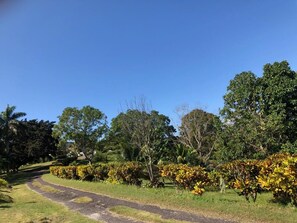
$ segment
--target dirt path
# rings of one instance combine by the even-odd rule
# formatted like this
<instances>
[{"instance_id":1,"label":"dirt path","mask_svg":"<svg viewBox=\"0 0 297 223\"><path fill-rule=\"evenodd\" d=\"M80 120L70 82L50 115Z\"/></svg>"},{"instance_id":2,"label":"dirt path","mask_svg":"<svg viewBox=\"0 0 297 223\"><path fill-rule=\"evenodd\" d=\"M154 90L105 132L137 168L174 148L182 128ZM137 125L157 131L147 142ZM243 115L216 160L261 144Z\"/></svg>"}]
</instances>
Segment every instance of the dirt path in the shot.
<instances>
[{"instance_id":1,"label":"dirt path","mask_svg":"<svg viewBox=\"0 0 297 223\"><path fill-rule=\"evenodd\" d=\"M113 198L107 196L99 195L94 193L82 191L62 186L55 185L44 181L39 176L34 180L45 186L49 186L56 189L63 191L58 193L48 192L42 191L39 186L34 186L31 181L27 183L28 187L33 190L54 201L59 202L67 206L69 209L77 211L84 215L94 219L109 223L130 223L134 222L136 223L142 221L134 221L130 219L120 217L112 214L107 209L117 205L125 206L136 209L146 211L160 215L165 219L174 219L183 221L205 223L230 223L232 222L220 219L209 218L185 212L181 211L171 210L167 209L163 209L157 206L141 204L129 201L122 200ZM86 197L84 196L91 198L93 201L89 203L79 203L73 202L73 199L80 197Z\"/></svg>"}]
</instances>

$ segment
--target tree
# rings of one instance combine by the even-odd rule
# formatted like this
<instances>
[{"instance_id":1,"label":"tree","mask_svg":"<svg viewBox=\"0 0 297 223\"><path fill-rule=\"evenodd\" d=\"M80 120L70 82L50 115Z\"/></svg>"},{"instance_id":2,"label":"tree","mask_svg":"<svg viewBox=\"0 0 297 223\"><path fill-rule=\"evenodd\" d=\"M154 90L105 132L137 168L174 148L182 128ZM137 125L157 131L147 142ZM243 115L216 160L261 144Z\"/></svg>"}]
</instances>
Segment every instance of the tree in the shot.
<instances>
[{"instance_id":1,"label":"tree","mask_svg":"<svg viewBox=\"0 0 297 223\"><path fill-rule=\"evenodd\" d=\"M265 128L264 127L266 120L261 109L260 99L261 95L261 88L259 79L252 72L243 72L236 75L234 79L230 81L226 94L224 97L224 106L220 113L221 113L223 120L223 125L221 125L218 133L217 145L220 149L217 153L221 160L225 160L225 161L242 158L254 158L260 154L266 154L268 134L264 132Z\"/></svg>"},{"instance_id":2,"label":"tree","mask_svg":"<svg viewBox=\"0 0 297 223\"><path fill-rule=\"evenodd\" d=\"M65 108L61 116L59 116L59 122L54 126L53 131L53 136L60 141L58 145L61 149L68 142L73 142L75 147L77 151L83 152L87 160L91 162L97 145L107 131L108 127L107 126L106 116L98 109L94 108L90 106L85 106L81 109L74 107L69 107Z\"/></svg>"},{"instance_id":3,"label":"tree","mask_svg":"<svg viewBox=\"0 0 297 223\"><path fill-rule=\"evenodd\" d=\"M256 77L256 75L250 72L244 72L235 76L234 80L231 80L224 98L224 106L221 112L223 122L218 135L217 146L220 148L217 154L220 160L230 160L241 158L255 158L264 157L270 154L277 152L286 145L296 143L296 137L295 132L297 125L297 80L296 72L292 71L287 62L284 61L280 63L268 64L264 65L264 72L263 77Z\"/></svg>"},{"instance_id":4,"label":"tree","mask_svg":"<svg viewBox=\"0 0 297 223\"><path fill-rule=\"evenodd\" d=\"M125 113L123 112L121 113L116 117L112 119L110 128L108 133L107 140L106 140L109 148L114 151L120 153L124 160L129 161L139 161L140 159L140 148L136 146L131 142L132 140L132 136L131 131L127 131L124 129L128 128L132 128L133 123L126 123L129 121L133 122L133 116L135 112L136 111L130 110Z\"/></svg>"},{"instance_id":5,"label":"tree","mask_svg":"<svg viewBox=\"0 0 297 223\"><path fill-rule=\"evenodd\" d=\"M261 80L262 100L262 109L264 114L273 122L277 122L276 125L281 125L282 131L279 136L280 138L285 136L285 140L289 141L290 143L294 143L297 139L295 132L297 128L297 73L294 71L292 71L287 61L283 61L279 63L277 62L270 64L265 64L264 69L263 77L259 79Z\"/></svg>"},{"instance_id":6,"label":"tree","mask_svg":"<svg viewBox=\"0 0 297 223\"><path fill-rule=\"evenodd\" d=\"M5 146L4 153L7 161L11 154L11 148L10 146L13 141L15 135L17 131L17 127L19 123L18 119L27 115L23 112L15 112L16 106L11 106L7 105L6 109L0 114L0 125L1 129L2 137L1 137L4 143ZM9 165L7 165L7 171L9 171Z\"/></svg>"},{"instance_id":7,"label":"tree","mask_svg":"<svg viewBox=\"0 0 297 223\"><path fill-rule=\"evenodd\" d=\"M134 154L128 158L133 158L144 161L148 172L151 184L153 187L157 182L158 180L155 175L153 169L153 165L157 163L165 154L174 136L175 128L170 124L170 120L167 116L160 114L156 111L149 111L139 108L141 109L129 109L125 112L120 113L117 117L112 120L111 130L111 134L116 141L122 145L124 145L123 149L130 149L129 153Z\"/></svg>"},{"instance_id":8,"label":"tree","mask_svg":"<svg viewBox=\"0 0 297 223\"><path fill-rule=\"evenodd\" d=\"M206 164L209 160L213 153L214 149L214 143L216 138L216 134L215 123L220 120L214 115L206 112L200 109L195 109L182 116L181 121L181 125L179 128L180 134L179 138L179 142L187 148L195 150L197 155L198 160L200 160L200 164Z\"/></svg>"}]
</instances>

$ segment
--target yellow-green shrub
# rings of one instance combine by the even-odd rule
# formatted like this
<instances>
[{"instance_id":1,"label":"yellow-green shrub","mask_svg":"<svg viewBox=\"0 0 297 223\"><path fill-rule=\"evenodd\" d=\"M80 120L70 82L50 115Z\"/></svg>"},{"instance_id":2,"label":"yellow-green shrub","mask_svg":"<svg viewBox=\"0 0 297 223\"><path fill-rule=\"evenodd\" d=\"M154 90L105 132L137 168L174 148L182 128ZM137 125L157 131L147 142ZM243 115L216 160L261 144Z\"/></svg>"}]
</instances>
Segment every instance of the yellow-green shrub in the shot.
<instances>
[{"instance_id":1,"label":"yellow-green shrub","mask_svg":"<svg viewBox=\"0 0 297 223\"><path fill-rule=\"evenodd\" d=\"M50 173L55 176L60 177L59 174L59 170L60 166L50 166Z\"/></svg>"},{"instance_id":2,"label":"yellow-green shrub","mask_svg":"<svg viewBox=\"0 0 297 223\"><path fill-rule=\"evenodd\" d=\"M110 169L108 164L98 164L94 166L93 172L94 178L93 180L96 181L103 181L107 179L108 178L108 174L109 170Z\"/></svg>"},{"instance_id":3,"label":"yellow-green shrub","mask_svg":"<svg viewBox=\"0 0 297 223\"><path fill-rule=\"evenodd\" d=\"M140 164L136 162L125 162L127 163L115 164L115 163L110 165L109 168L108 176L108 180L113 183L120 183L132 185L141 185L141 181L140 178L142 174L142 168Z\"/></svg>"},{"instance_id":4,"label":"yellow-green shrub","mask_svg":"<svg viewBox=\"0 0 297 223\"><path fill-rule=\"evenodd\" d=\"M5 202L5 203L9 203L13 202L12 196L11 198L9 195L2 193L3 191L2 189L6 189L4 191L10 187L9 186L9 185L7 181L1 178L0 179L0 203Z\"/></svg>"},{"instance_id":5,"label":"yellow-green shrub","mask_svg":"<svg viewBox=\"0 0 297 223\"><path fill-rule=\"evenodd\" d=\"M94 167L91 165L79 165L81 166L77 166L77 176L78 176L80 180L91 181L93 180L94 176Z\"/></svg>"},{"instance_id":6,"label":"yellow-green shrub","mask_svg":"<svg viewBox=\"0 0 297 223\"><path fill-rule=\"evenodd\" d=\"M262 162L262 167L260 172L259 181L262 187L268 190L272 191L274 197L276 201L284 203L291 203L297 206L297 155L281 154L277 154L269 157Z\"/></svg>"},{"instance_id":7,"label":"yellow-green shrub","mask_svg":"<svg viewBox=\"0 0 297 223\"><path fill-rule=\"evenodd\" d=\"M245 161L241 160L237 160L232 162L227 163L222 166L221 167L221 173L224 178L227 182L228 187L240 190L239 195L243 195L246 199L248 202L250 197L255 202L257 198L257 194L261 191L260 183L258 182L258 178L260 170L261 169L259 161L255 160L247 160Z\"/></svg>"},{"instance_id":8,"label":"yellow-green shrub","mask_svg":"<svg viewBox=\"0 0 297 223\"><path fill-rule=\"evenodd\" d=\"M184 164L169 164L160 167L161 176L169 179L172 180L177 187L182 188L189 190L191 190L193 194L197 195L201 195L204 191L204 187L208 180L207 172L201 167L200 166L190 167Z\"/></svg>"},{"instance_id":9,"label":"yellow-green shrub","mask_svg":"<svg viewBox=\"0 0 297 223\"><path fill-rule=\"evenodd\" d=\"M50 172L51 174L61 178L68 179L77 179L76 168L75 166L51 166L50 168Z\"/></svg>"}]
</instances>

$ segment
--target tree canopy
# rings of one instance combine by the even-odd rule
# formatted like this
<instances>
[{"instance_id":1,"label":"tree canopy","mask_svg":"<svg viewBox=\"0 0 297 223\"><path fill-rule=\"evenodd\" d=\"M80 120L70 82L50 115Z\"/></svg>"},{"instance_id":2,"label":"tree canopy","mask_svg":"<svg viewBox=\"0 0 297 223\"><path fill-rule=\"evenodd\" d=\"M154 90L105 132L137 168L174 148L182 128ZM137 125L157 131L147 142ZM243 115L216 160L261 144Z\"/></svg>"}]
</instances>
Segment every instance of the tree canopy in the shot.
<instances>
[{"instance_id":1,"label":"tree canopy","mask_svg":"<svg viewBox=\"0 0 297 223\"><path fill-rule=\"evenodd\" d=\"M90 106L85 106L81 109L74 107L69 107L65 108L61 116L59 116L59 122L54 126L53 131L53 136L60 141L59 142L58 146L64 150L68 142L72 142L77 152L83 152L86 158L90 161L92 160L96 147L99 142L104 136L108 129L107 122L105 114L98 109Z\"/></svg>"},{"instance_id":2,"label":"tree canopy","mask_svg":"<svg viewBox=\"0 0 297 223\"><path fill-rule=\"evenodd\" d=\"M227 160L241 158L255 158L264 157L296 143L296 135L295 133L297 125L297 77L296 72L292 71L287 62L283 62L264 65L263 77L256 77L256 75L250 72L244 72L237 75L231 80L224 98L224 106L221 112L224 124L221 128L218 141L219 152L218 152L220 159Z\"/></svg>"}]
</instances>

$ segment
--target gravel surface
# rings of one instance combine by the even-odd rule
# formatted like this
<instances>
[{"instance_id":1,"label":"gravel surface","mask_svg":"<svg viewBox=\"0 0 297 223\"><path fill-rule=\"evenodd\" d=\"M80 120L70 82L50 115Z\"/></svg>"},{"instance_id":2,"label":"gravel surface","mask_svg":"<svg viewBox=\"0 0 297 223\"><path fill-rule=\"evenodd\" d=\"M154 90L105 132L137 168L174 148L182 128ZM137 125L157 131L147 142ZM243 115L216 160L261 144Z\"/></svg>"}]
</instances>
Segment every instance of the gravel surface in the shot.
<instances>
[{"instance_id":1,"label":"gravel surface","mask_svg":"<svg viewBox=\"0 0 297 223\"><path fill-rule=\"evenodd\" d=\"M37 192L51 200L61 203L65 205L72 210L77 211L86 216L94 219L109 223L141 223L141 221L132 220L127 218L122 218L108 211L108 208L119 205L128 207L140 210L149 212L160 215L165 219L173 219L183 221L205 223L234 223L234 221L226 221L228 220L210 218L182 211L173 210L160 208L160 207L152 205L141 204L134 202L113 198L106 196L93 193L89 192L82 191L70 188L56 185L43 181L39 175L34 179L44 185L50 186L64 192L56 193L44 192L38 187L32 185L32 181L28 182L27 184L30 189ZM93 199L93 201L89 203L79 203L73 202L73 199L86 196Z\"/></svg>"}]
</instances>

